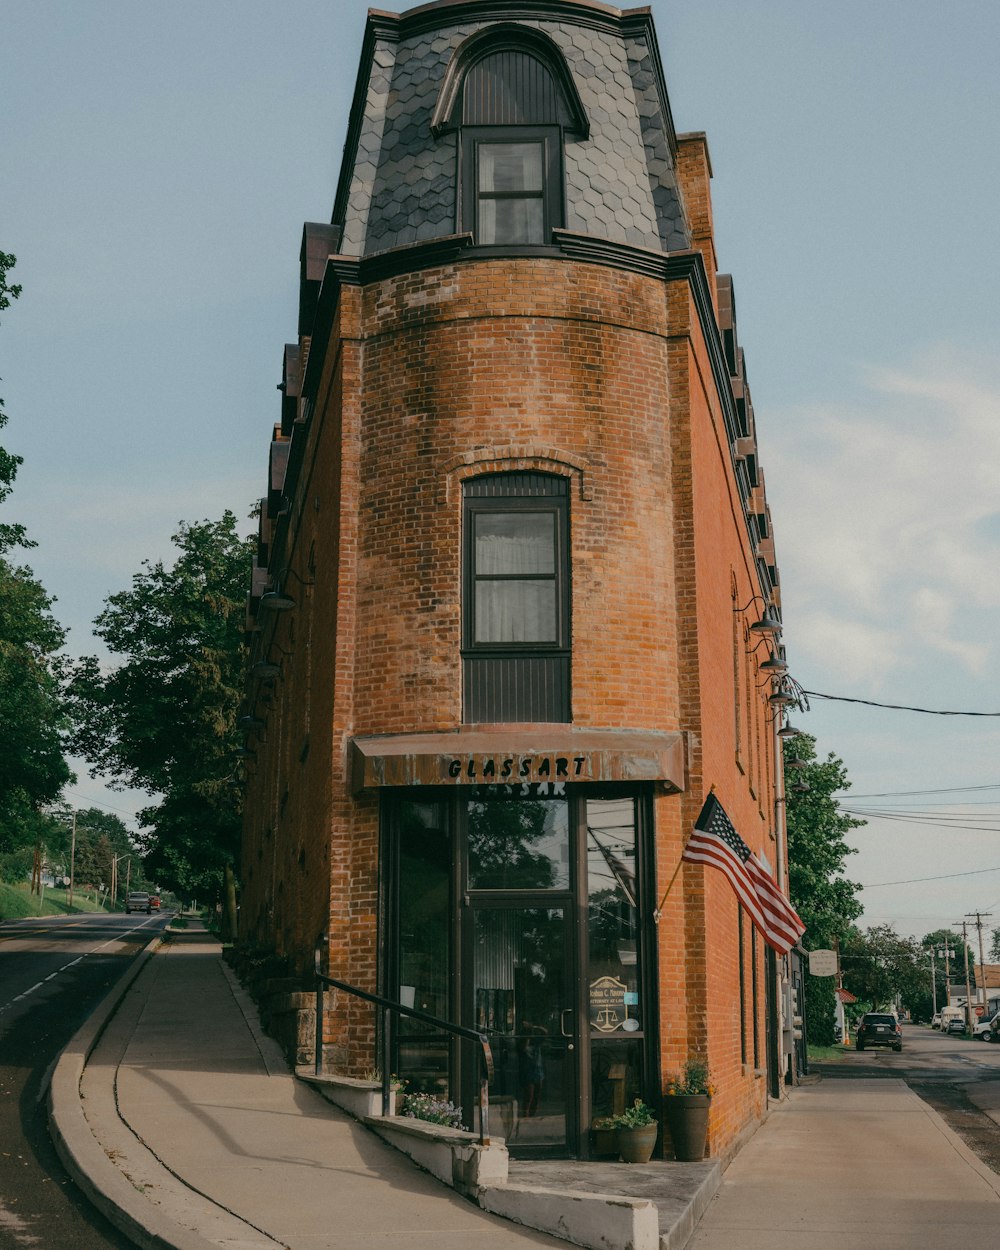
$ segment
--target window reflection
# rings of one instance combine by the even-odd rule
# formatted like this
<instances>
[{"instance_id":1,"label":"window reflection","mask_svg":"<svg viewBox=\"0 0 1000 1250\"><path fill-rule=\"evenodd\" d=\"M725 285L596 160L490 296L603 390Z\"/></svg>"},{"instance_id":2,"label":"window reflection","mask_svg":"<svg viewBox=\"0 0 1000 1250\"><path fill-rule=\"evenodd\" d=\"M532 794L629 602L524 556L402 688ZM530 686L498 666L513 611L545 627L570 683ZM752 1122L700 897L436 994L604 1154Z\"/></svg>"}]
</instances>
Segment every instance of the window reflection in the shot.
<instances>
[{"instance_id":1,"label":"window reflection","mask_svg":"<svg viewBox=\"0 0 1000 1250\"><path fill-rule=\"evenodd\" d=\"M451 841L445 809L438 803L402 802L399 807L400 886L399 891L399 1002L442 1018L449 1018L450 912L450 888ZM411 1092L431 1092L448 1095L449 1042L440 1031L401 1015L399 1019L399 1075L408 1081Z\"/></svg>"},{"instance_id":2,"label":"window reflection","mask_svg":"<svg viewBox=\"0 0 1000 1250\"><path fill-rule=\"evenodd\" d=\"M565 799L485 798L467 802L468 842L468 884L471 889L567 889L569 882L569 831L568 806Z\"/></svg>"}]
</instances>

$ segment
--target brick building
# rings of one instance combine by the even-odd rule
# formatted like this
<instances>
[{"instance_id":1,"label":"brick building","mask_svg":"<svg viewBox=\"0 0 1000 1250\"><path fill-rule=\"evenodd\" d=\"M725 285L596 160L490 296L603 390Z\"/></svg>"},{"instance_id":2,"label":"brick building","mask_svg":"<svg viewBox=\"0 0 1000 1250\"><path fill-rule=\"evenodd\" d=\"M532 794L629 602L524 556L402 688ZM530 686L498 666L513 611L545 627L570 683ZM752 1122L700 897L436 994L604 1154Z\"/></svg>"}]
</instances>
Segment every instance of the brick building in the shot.
<instances>
[{"instance_id":1,"label":"brick building","mask_svg":"<svg viewBox=\"0 0 1000 1250\"><path fill-rule=\"evenodd\" d=\"M665 1079L691 1057L707 1058L715 1081L709 1149L724 1154L779 1095L791 1046L781 1002L789 970L760 939L723 874L679 858L711 786L748 845L783 880L781 801L778 575L729 276L716 272L706 136L675 133L650 14L582 0L440 0L398 15L370 10L332 222L304 227L298 341L285 349L280 423L274 430L249 615L254 660L247 697L248 757L240 939L307 976L318 941L334 977L492 1034L497 1068L490 1099L503 1109L511 1153L588 1156L590 1123L641 1096L657 1106ZM392 1071L472 1107L476 1070L463 1046L405 1020L394 1042ZM374 1065L370 1009L338 1000L325 1019L325 1062L355 1076Z\"/></svg>"}]
</instances>

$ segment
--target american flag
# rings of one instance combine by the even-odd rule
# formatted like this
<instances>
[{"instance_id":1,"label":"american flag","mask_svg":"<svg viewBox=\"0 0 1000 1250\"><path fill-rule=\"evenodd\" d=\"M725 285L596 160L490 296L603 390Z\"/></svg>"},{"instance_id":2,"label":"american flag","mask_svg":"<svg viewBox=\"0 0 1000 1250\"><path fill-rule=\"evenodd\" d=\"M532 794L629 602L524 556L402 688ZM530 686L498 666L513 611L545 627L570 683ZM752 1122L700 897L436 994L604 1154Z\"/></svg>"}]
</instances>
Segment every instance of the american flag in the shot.
<instances>
[{"instance_id":1,"label":"american flag","mask_svg":"<svg viewBox=\"0 0 1000 1250\"><path fill-rule=\"evenodd\" d=\"M728 878L741 902L765 940L780 954L785 954L803 936L805 926L768 872L739 835L719 801L710 793L704 804L682 857L685 861L701 863L720 869Z\"/></svg>"}]
</instances>

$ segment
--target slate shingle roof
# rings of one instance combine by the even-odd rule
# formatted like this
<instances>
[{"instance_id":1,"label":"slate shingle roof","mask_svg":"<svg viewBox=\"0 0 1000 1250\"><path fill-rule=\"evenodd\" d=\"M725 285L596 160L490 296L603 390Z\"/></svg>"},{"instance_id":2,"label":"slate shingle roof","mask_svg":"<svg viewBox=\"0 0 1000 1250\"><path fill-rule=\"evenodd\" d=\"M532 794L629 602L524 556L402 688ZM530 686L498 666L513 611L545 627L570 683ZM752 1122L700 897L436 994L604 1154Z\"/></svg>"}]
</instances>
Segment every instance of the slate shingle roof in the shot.
<instances>
[{"instance_id":1,"label":"slate shingle roof","mask_svg":"<svg viewBox=\"0 0 1000 1250\"><path fill-rule=\"evenodd\" d=\"M545 32L562 51L591 126L588 138L566 138L565 151L565 229L645 248L676 250L690 247L651 50L641 36L565 21L525 20L523 24ZM343 225L342 253L357 257L456 232L457 143L454 131L433 135L431 121L446 69L456 49L489 22L448 24L448 9L441 12L442 29L399 41L376 38Z\"/></svg>"}]
</instances>

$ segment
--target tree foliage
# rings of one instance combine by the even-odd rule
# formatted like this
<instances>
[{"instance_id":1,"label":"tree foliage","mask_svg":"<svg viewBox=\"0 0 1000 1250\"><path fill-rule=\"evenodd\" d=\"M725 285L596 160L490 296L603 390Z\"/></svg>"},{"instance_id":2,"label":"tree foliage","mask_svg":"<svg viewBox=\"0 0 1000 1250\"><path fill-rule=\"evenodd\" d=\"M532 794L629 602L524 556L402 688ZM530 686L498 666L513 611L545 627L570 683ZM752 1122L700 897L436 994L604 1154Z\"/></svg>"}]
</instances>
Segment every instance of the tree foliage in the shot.
<instances>
[{"instance_id":1,"label":"tree foliage","mask_svg":"<svg viewBox=\"0 0 1000 1250\"><path fill-rule=\"evenodd\" d=\"M59 654L65 633L50 613L51 601L29 568L17 567L0 555L0 761L0 852L39 840L38 809L54 801L72 775L64 757L64 732L67 726L60 689L62 663Z\"/></svg>"},{"instance_id":2,"label":"tree foliage","mask_svg":"<svg viewBox=\"0 0 1000 1250\"><path fill-rule=\"evenodd\" d=\"M54 801L71 775L63 755L64 718L60 693L60 652L65 634L51 614L52 601L29 568L16 565L7 556L13 546L30 546L21 525L0 522L0 756L0 853L10 853L24 846L39 846L44 838L44 819L40 814L41 807ZM13 255L0 251L0 311L5 311L21 292L21 287L9 282L9 273L16 261ZM10 493L21 458L0 447L0 504ZM8 420L0 398L0 428Z\"/></svg>"},{"instance_id":3,"label":"tree foliage","mask_svg":"<svg viewBox=\"0 0 1000 1250\"><path fill-rule=\"evenodd\" d=\"M827 948L843 938L863 909L856 895L861 886L843 876L845 858L856 851L844 840L849 830L866 823L843 813L832 795L850 787L844 763L831 752L823 762L816 758L816 739L806 733L784 743L787 784L786 792L789 875L791 899L806 927L804 941L809 949ZM792 788L798 779L809 785L807 790ZM788 761L801 761L805 767L790 765Z\"/></svg>"},{"instance_id":4,"label":"tree foliage","mask_svg":"<svg viewBox=\"0 0 1000 1250\"><path fill-rule=\"evenodd\" d=\"M94 656L76 664L69 686L76 750L117 786L128 785L162 797L138 815L146 831L146 872L182 895L215 898L238 853L241 816L240 793L234 777L236 725L245 672L244 624L245 596L251 549L249 540L239 535L235 515L227 510L221 520L183 524L172 539L179 553L173 566L146 561L129 589L110 596L95 623L95 632L121 662L109 670Z\"/></svg>"},{"instance_id":5,"label":"tree foliage","mask_svg":"<svg viewBox=\"0 0 1000 1250\"><path fill-rule=\"evenodd\" d=\"M21 295L22 286L8 282L9 272L17 262L14 255L0 251L0 311L4 311ZM0 445L0 504L4 501L11 491L18 467L23 463L22 457L12 454ZM33 546L26 538L23 526L2 521L0 525L0 554L15 546ZM6 425L8 418L2 397L0 397L0 428Z\"/></svg>"},{"instance_id":6,"label":"tree foliage","mask_svg":"<svg viewBox=\"0 0 1000 1250\"><path fill-rule=\"evenodd\" d=\"M841 962L845 987L859 999L870 1003L874 1010L891 1009L899 997L905 1005L925 992L927 978L922 948L913 937L901 937L890 925L884 924L864 930L852 929L841 947Z\"/></svg>"}]
</instances>

